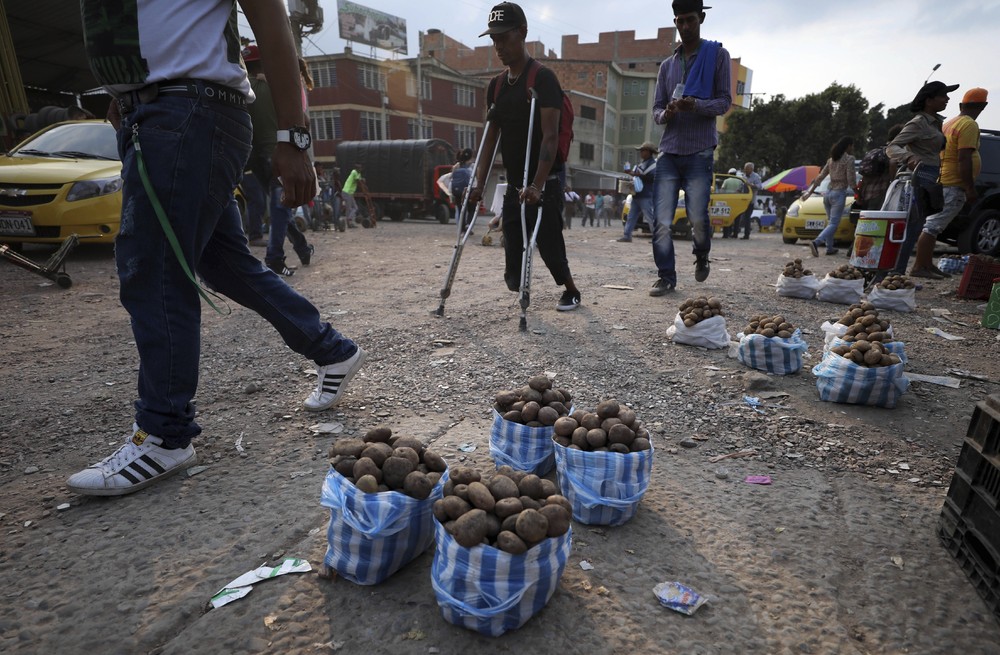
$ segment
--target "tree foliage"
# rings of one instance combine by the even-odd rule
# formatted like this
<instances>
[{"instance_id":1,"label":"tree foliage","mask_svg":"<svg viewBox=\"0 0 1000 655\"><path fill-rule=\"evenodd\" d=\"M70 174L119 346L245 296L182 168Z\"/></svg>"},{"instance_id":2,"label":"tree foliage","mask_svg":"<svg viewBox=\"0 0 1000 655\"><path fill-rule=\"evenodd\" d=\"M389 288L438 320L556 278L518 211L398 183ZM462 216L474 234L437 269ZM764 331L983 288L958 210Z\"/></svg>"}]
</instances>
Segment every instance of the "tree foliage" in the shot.
<instances>
[{"instance_id":1,"label":"tree foliage","mask_svg":"<svg viewBox=\"0 0 1000 655\"><path fill-rule=\"evenodd\" d=\"M772 96L768 101L755 100L749 111L735 111L727 119L727 131L720 136L719 170L740 169L746 161L753 161L758 170L765 167L773 174L785 169L801 165L822 165L826 162L831 146L844 135L855 138L855 154L864 153L869 143L881 138L883 143L888 126L878 122L878 134L870 134L875 116L884 121L880 104L869 110L869 103L855 86L833 83L822 92L790 100L783 95Z\"/></svg>"}]
</instances>

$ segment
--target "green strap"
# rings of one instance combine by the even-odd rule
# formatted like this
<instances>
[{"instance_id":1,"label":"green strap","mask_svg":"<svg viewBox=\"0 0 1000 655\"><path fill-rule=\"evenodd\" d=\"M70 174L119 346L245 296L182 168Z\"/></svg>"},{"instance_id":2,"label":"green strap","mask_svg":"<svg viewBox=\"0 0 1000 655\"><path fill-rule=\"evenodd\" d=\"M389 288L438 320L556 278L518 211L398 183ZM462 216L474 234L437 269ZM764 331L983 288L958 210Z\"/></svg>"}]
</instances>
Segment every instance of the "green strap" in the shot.
<instances>
[{"instance_id":1,"label":"green strap","mask_svg":"<svg viewBox=\"0 0 1000 655\"><path fill-rule=\"evenodd\" d=\"M149 178L138 137L138 124L133 126L133 141L140 178L167 239L182 269L187 277L195 287L202 298L218 313L222 315L230 315L232 310L221 296L211 291L207 292L196 280L182 253L175 233L157 196ZM226 307L224 312L209 298L209 294L219 300Z\"/></svg>"}]
</instances>

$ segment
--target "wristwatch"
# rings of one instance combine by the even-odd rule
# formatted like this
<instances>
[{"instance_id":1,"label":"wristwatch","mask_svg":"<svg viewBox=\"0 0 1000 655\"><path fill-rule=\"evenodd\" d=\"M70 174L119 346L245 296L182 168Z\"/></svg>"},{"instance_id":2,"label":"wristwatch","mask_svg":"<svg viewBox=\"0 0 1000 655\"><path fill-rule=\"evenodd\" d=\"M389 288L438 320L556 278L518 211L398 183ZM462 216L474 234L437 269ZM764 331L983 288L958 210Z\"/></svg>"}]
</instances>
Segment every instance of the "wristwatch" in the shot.
<instances>
[{"instance_id":1,"label":"wristwatch","mask_svg":"<svg viewBox=\"0 0 1000 655\"><path fill-rule=\"evenodd\" d=\"M311 145L311 137L307 128L295 126L285 130L277 130L276 135L276 139L278 143L289 143L302 151L308 150Z\"/></svg>"}]
</instances>

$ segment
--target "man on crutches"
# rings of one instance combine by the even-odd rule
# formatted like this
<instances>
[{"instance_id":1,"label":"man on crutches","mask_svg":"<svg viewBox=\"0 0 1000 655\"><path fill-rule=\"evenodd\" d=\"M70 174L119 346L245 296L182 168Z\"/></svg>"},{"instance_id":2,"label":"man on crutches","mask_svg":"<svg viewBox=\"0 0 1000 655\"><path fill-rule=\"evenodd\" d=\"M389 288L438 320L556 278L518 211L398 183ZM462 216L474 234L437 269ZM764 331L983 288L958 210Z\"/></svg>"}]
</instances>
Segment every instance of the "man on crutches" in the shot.
<instances>
[{"instance_id":1,"label":"man on crutches","mask_svg":"<svg viewBox=\"0 0 1000 655\"><path fill-rule=\"evenodd\" d=\"M566 287L555 309L562 311L576 310L580 303L580 294L570 273L561 226L563 192L560 177L563 165L557 156L560 112L562 105L562 90L554 73L529 57L525 46L527 23L523 10L515 3L503 2L490 11L488 28L481 36L490 35L498 57L508 69L490 83L487 93L487 103L492 105L482 151L493 152L498 139L509 184L503 203L501 224L505 242L505 281L509 290L521 293L521 328L525 329L525 311L529 299L531 250L536 242L541 256L557 285ZM482 157L476 169L470 201L476 203L480 200L489 170ZM534 79L529 90L528 78Z\"/></svg>"}]
</instances>

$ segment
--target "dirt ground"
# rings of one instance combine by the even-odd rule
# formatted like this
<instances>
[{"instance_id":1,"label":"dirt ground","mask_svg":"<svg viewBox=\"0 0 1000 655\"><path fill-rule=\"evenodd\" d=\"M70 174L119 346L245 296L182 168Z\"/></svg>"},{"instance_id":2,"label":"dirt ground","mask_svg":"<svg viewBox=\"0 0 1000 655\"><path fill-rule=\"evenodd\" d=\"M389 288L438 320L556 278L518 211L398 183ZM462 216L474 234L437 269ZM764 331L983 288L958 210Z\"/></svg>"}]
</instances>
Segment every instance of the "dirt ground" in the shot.
<instances>
[{"instance_id":1,"label":"dirt ground","mask_svg":"<svg viewBox=\"0 0 1000 655\"><path fill-rule=\"evenodd\" d=\"M311 235L315 262L289 279L332 323L371 353L338 408L315 415L300 408L313 383L311 364L289 351L262 319L238 306L226 317L205 308L199 406L201 468L121 499L85 498L67 492L65 477L112 452L131 423L137 361L127 316L119 305L112 254L106 249L79 248L67 262L74 286L67 291L16 267L0 262L0 416L0 651L7 653L457 653L470 652L846 654L1000 653L1000 624L936 536L938 519L974 403L1000 391L999 332L979 327L979 302L955 298L958 279L925 282L914 314L885 313L906 346L908 372L956 377L958 389L915 381L894 410L820 402L810 368L822 358L822 321L841 316L844 306L777 297L773 286L786 260L802 256L821 277L844 257L809 259L806 245L785 245L776 232L713 242L711 278L695 283L689 242L678 242L679 291L662 299L647 296L655 275L648 238L617 244L620 227L574 228L566 233L571 267L584 299L578 312L555 312L559 292L539 261L526 333L519 332L516 296L504 289L501 248L480 246L483 225L467 246L444 318L432 316L455 240L455 228L425 220ZM235 576L292 555L322 565L329 513L318 503L330 444L339 436L310 429L322 423L340 423L340 435L357 435L378 424L426 441L449 460L492 469L488 445L492 396L547 371L585 407L611 397L632 406L654 435L653 479L636 517L618 528L573 525L573 548L559 587L547 607L520 629L494 640L444 622L430 586L430 551L378 586L364 587L307 572L260 583L249 596L219 609L205 610L209 598ZM704 293L722 299L731 337L755 314L781 312L802 330L809 345L803 370L748 392L753 375L724 349L710 351L674 344L665 335L681 300ZM651 589L662 581L681 581L710 598L691 618L660 606ZM742 400L747 393L766 398L759 412ZM747 475L770 475L770 486L746 484ZM926 331L930 327L965 338L953 342ZM28 248L27 254L44 260L49 250ZM950 320L935 320L934 309L950 310ZM712 461L745 450L756 454Z\"/></svg>"}]
</instances>

